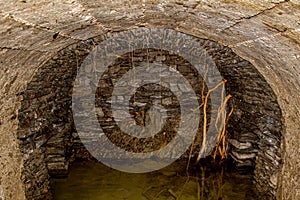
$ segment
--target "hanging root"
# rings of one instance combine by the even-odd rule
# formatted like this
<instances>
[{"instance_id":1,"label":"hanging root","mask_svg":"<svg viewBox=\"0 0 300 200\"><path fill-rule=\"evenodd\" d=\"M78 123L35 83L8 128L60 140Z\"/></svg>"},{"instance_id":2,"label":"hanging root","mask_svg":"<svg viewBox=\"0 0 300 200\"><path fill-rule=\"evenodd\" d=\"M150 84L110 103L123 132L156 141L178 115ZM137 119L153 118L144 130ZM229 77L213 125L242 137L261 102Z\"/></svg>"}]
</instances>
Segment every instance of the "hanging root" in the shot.
<instances>
[{"instance_id":1,"label":"hanging root","mask_svg":"<svg viewBox=\"0 0 300 200\"><path fill-rule=\"evenodd\" d=\"M228 155L228 144L227 140L228 136L228 133L226 129L228 122L229 119L234 110L232 106L231 110L226 117L226 105L228 101L232 96L231 95L227 95L224 102L218 111L218 117L216 123L216 128L217 126L218 120L222 121L218 128L219 131L218 138L217 142L215 147L211 153L211 156L212 154L214 159L215 159L218 153L221 157L221 159L226 159Z\"/></svg>"},{"instance_id":2,"label":"hanging root","mask_svg":"<svg viewBox=\"0 0 300 200\"><path fill-rule=\"evenodd\" d=\"M226 106L228 102L228 100L232 97L230 94L225 97L227 98L223 99L223 98L225 90L225 84L228 80L224 80L217 85L213 88L211 90L210 88L204 98L203 89L202 92L202 102L201 107L203 104L203 135L201 148L198 154L197 161L195 162L199 162L205 151L207 146L207 114L207 105L209 98L210 94L215 90L222 85L222 95L221 97L222 101L220 106L218 110L218 113L215 125L216 129L218 133L218 140L214 149L212 150L211 155L213 155L214 160L215 159L217 154L219 154L220 155L222 159L227 158L228 143L227 142L227 133L226 128L229 118L233 111L233 107L227 116L226 115Z\"/></svg>"}]
</instances>

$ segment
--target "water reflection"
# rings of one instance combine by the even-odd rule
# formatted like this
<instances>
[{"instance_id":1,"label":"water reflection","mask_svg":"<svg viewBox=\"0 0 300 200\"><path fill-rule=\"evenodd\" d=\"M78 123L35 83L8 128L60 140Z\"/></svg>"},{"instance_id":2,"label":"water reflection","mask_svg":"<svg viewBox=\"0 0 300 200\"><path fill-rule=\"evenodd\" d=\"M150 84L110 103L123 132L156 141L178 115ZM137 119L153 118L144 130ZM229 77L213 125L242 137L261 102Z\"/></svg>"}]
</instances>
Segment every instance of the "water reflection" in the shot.
<instances>
[{"instance_id":1,"label":"water reflection","mask_svg":"<svg viewBox=\"0 0 300 200\"><path fill-rule=\"evenodd\" d=\"M186 160L180 160L161 170L149 173L137 174L131 174L118 171L107 167L100 163L91 161L87 162L76 162L72 165L69 177L65 179L52 179L51 182L54 195L54 199L61 200L81 199L96 200L177 200L198 200L202 199L233 200L253 200L258 198L255 195L253 185L251 181L251 174L240 174L236 172L224 172L224 170L206 170L205 167L195 167L189 171L189 178L186 173Z\"/></svg>"}]
</instances>

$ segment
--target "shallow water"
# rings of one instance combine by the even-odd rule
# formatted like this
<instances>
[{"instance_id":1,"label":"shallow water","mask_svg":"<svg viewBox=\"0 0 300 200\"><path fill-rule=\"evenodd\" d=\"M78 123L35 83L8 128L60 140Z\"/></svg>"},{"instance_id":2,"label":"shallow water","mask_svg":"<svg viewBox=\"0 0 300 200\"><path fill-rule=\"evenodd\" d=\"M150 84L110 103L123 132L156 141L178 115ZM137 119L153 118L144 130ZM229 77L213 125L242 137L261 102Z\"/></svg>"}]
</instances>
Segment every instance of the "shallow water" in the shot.
<instances>
[{"instance_id":1,"label":"shallow water","mask_svg":"<svg viewBox=\"0 0 300 200\"><path fill-rule=\"evenodd\" d=\"M242 175L236 172L224 172L220 171L216 172L196 170L189 172L189 179L185 170L187 161L180 160L165 168L155 172L139 174L130 174L112 169L98 162L88 161L90 162L78 162L73 164L70 171L69 177L65 179L52 179L51 182L55 200L72 200L76 199L99 200L174 200L197 200L201 199L234 200L252 200L257 199L254 194L253 185L251 181L251 175Z\"/></svg>"}]
</instances>

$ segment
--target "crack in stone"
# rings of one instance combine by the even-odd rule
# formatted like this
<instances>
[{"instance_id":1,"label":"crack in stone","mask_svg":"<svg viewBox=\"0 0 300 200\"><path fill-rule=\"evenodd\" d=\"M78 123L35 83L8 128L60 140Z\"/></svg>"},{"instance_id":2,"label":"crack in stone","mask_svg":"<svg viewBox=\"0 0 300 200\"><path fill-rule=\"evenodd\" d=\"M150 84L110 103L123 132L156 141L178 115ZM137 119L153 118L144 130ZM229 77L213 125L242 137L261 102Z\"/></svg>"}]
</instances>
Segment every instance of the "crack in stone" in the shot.
<instances>
[{"instance_id":1,"label":"crack in stone","mask_svg":"<svg viewBox=\"0 0 300 200\"><path fill-rule=\"evenodd\" d=\"M242 17L236 20L236 22L228 27L224 28L221 32L221 33L226 31L230 29L243 22L245 21L243 20L246 20L254 18L260 15L266 13L264 12L270 11L279 6L280 5L284 4L285 3L290 2L290 0L285 0L280 2L274 3L274 5L273 6L265 9L253 15L245 17Z\"/></svg>"},{"instance_id":2,"label":"crack in stone","mask_svg":"<svg viewBox=\"0 0 300 200\"><path fill-rule=\"evenodd\" d=\"M271 28L272 29L278 31L276 32L280 32L283 33L287 31L289 29L286 27L282 27L284 26L280 27L275 24L271 24L266 22L262 22L263 24Z\"/></svg>"}]
</instances>

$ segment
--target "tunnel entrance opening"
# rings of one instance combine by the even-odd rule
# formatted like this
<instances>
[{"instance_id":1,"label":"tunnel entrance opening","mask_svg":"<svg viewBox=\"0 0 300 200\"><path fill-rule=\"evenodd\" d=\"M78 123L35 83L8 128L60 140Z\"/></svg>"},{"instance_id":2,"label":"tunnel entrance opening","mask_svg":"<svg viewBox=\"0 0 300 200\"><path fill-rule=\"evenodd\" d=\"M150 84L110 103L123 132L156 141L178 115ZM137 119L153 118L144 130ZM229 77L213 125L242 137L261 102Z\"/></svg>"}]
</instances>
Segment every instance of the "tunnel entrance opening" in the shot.
<instances>
[{"instance_id":1,"label":"tunnel entrance opening","mask_svg":"<svg viewBox=\"0 0 300 200\"><path fill-rule=\"evenodd\" d=\"M74 124L72 112L72 90L77 70L88 54L102 41L104 37L96 37L70 46L58 52L57 55L40 67L24 92L20 94L23 98L22 106L19 112L19 124L18 137L20 141L20 147L24 160L24 168L22 174L22 180L25 186L26 195L28 199L44 199L51 198L50 177L68 177L70 164L79 161L93 160L91 153L86 150L79 137ZM229 158L226 162L226 166L235 166L237 170L253 171L253 182L262 196L274 198L277 186L277 181L280 170L280 146L282 138L282 129L281 112L274 94L269 85L252 64L238 56L229 48L212 41L198 38L197 40L215 63L223 78L227 80L225 93L233 95L228 104L228 109L233 107L234 111L227 125L229 149ZM140 62L161 62L177 70L188 79L199 98L201 100L202 82L202 77L196 74L191 64L175 53L157 49L140 49L120 56L113 65L109 67L100 83L98 100L95 105L102 109L97 115L103 129L114 143L135 151L149 151L162 146L170 140L178 127L178 101L168 89L157 85L146 85L140 88L130 102L132 106L131 114L136 123L142 125L149 123L149 108L156 100L170 110L169 114L170 118L163 130L153 141L142 141L144 145L138 145L140 140L132 140L126 136L120 137L120 131L111 123L112 117L106 102L110 100L113 87L116 81L129 69ZM196 144L201 143L201 122L196 140ZM200 148L197 144L192 155L195 157ZM182 158L187 159L189 155L188 151ZM101 150L104 158L107 152Z\"/></svg>"}]
</instances>

